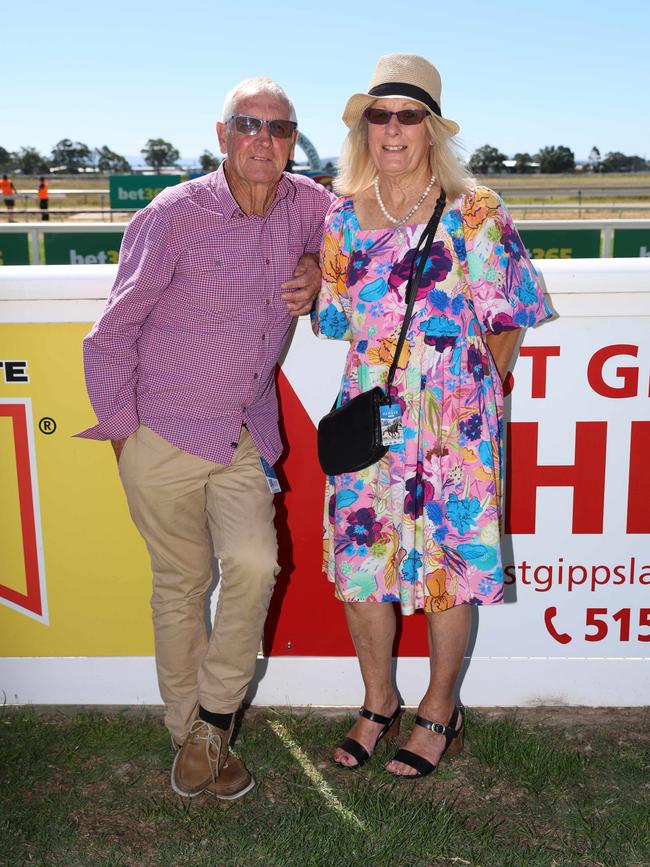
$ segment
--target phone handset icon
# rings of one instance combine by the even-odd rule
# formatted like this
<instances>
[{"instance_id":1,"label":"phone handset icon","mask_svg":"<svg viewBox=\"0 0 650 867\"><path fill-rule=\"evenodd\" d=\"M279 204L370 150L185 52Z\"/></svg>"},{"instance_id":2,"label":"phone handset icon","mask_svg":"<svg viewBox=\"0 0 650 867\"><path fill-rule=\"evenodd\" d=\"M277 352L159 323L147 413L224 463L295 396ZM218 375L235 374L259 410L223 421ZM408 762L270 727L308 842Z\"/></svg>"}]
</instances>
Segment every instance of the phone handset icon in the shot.
<instances>
[{"instance_id":1,"label":"phone handset icon","mask_svg":"<svg viewBox=\"0 0 650 867\"><path fill-rule=\"evenodd\" d=\"M544 619L547 630L553 639L559 643L564 645L569 643L572 641L572 637L567 633L558 631L554 625L553 621L557 614L557 609L554 605L545 610L544 615Z\"/></svg>"}]
</instances>

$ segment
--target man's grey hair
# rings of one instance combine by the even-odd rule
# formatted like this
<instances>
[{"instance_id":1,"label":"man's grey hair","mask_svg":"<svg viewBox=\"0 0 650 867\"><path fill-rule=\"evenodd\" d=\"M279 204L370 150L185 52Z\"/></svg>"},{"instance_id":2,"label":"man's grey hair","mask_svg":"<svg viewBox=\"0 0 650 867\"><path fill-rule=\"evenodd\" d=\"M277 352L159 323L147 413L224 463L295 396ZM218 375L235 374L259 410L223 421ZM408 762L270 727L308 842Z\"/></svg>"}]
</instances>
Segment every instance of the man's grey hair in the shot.
<instances>
[{"instance_id":1,"label":"man's grey hair","mask_svg":"<svg viewBox=\"0 0 650 867\"><path fill-rule=\"evenodd\" d=\"M261 94L267 94L285 102L290 110L288 119L297 122L297 118L294 105L282 87L268 77L258 76L242 81L229 91L225 98L222 117L224 122L234 114L237 102L243 98L254 96Z\"/></svg>"}]
</instances>

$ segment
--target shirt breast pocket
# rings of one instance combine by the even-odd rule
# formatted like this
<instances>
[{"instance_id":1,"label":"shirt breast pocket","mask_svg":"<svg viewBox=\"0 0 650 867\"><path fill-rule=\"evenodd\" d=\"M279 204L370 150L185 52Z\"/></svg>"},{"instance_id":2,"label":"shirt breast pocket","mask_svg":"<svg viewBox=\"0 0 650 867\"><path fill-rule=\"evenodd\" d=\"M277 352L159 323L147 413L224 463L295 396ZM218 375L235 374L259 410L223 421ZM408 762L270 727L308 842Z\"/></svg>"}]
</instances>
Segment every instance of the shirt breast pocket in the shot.
<instances>
[{"instance_id":1,"label":"shirt breast pocket","mask_svg":"<svg viewBox=\"0 0 650 867\"><path fill-rule=\"evenodd\" d=\"M300 245L289 244L286 249L286 254L282 261L283 275L283 282L292 278L297 263L304 253L304 247Z\"/></svg>"},{"instance_id":2,"label":"shirt breast pocket","mask_svg":"<svg viewBox=\"0 0 650 867\"><path fill-rule=\"evenodd\" d=\"M255 290L259 277L255 263L247 259L245 254L240 250L233 248L225 248L214 245L206 245L187 250L181 257L176 266L173 283L174 288L182 293L189 305L221 313L235 314L253 309L256 301Z\"/></svg>"},{"instance_id":3,"label":"shirt breast pocket","mask_svg":"<svg viewBox=\"0 0 650 867\"><path fill-rule=\"evenodd\" d=\"M301 246L290 244L283 249L278 248L275 255L276 263L275 273L277 276L278 296L282 290L278 286L293 279L295 269L300 259L304 253L304 248Z\"/></svg>"}]
</instances>

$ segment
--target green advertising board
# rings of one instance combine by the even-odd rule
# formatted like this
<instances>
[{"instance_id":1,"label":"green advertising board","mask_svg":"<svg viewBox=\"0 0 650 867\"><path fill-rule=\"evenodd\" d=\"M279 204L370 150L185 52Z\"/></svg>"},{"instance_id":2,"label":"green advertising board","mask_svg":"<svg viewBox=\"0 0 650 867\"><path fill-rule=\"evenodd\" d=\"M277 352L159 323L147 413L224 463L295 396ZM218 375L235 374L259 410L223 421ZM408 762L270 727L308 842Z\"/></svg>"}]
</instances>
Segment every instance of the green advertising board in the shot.
<instances>
[{"instance_id":1,"label":"green advertising board","mask_svg":"<svg viewBox=\"0 0 650 867\"><path fill-rule=\"evenodd\" d=\"M30 265L28 234L22 233L3 232L0 236L0 265Z\"/></svg>"},{"instance_id":2,"label":"green advertising board","mask_svg":"<svg viewBox=\"0 0 650 867\"><path fill-rule=\"evenodd\" d=\"M110 208L115 209L138 209L144 207L163 189L181 182L181 175L152 175L148 176L126 175L113 175L109 177L110 199Z\"/></svg>"},{"instance_id":3,"label":"green advertising board","mask_svg":"<svg viewBox=\"0 0 650 867\"><path fill-rule=\"evenodd\" d=\"M61 233L45 233L44 237L45 257L46 264L117 264L122 237L122 232L103 232L83 233L79 232Z\"/></svg>"},{"instance_id":4,"label":"green advertising board","mask_svg":"<svg viewBox=\"0 0 650 867\"><path fill-rule=\"evenodd\" d=\"M632 257L634 258L650 256L650 226L649 228L633 229L615 229L614 234L613 257Z\"/></svg>"},{"instance_id":5,"label":"green advertising board","mask_svg":"<svg viewBox=\"0 0 650 867\"><path fill-rule=\"evenodd\" d=\"M520 234L532 258L543 259L600 258L601 234L599 229L551 229L547 230L527 229L521 229Z\"/></svg>"}]
</instances>

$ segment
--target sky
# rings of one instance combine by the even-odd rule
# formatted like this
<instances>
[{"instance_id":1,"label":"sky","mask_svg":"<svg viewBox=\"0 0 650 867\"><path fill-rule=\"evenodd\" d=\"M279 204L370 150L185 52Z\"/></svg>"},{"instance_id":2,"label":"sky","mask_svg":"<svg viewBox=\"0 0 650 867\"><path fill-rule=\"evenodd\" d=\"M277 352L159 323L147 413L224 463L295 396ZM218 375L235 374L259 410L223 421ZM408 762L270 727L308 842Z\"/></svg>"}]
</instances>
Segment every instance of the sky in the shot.
<instances>
[{"instance_id":1,"label":"sky","mask_svg":"<svg viewBox=\"0 0 650 867\"><path fill-rule=\"evenodd\" d=\"M105 145L124 155L135 157L148 139L162 137L177 147L186 161L196 157L205 149L218 153L214 124L220 116L225 94L236 82L254 75L267 75L282 85L295 103L301 131L314 143L321 157L338 155L346 130L340 118L349 95L365 90L380 55L403 51L423 55L437 66L442 76L442 113L461 124L459 139L467 154L487 143L512 156L518 151L534 153L544 145L566 145L581 159L586 159L592 147L650 158L650 114L645 107L650 89L650 64L647 51L647 5L639 0L629 0L618 7L593 0L546 0L546 4L511 0L442 3L437 0L333 0L316 4L291 0L193 0L189 3L112 0L111 4L33 0L27 5L10 0L4 5L2 63L5 81L0 124L0 145L10 150L32 145L45 154L63 137L95 147Z\"/></svg>"}]
</instances>

